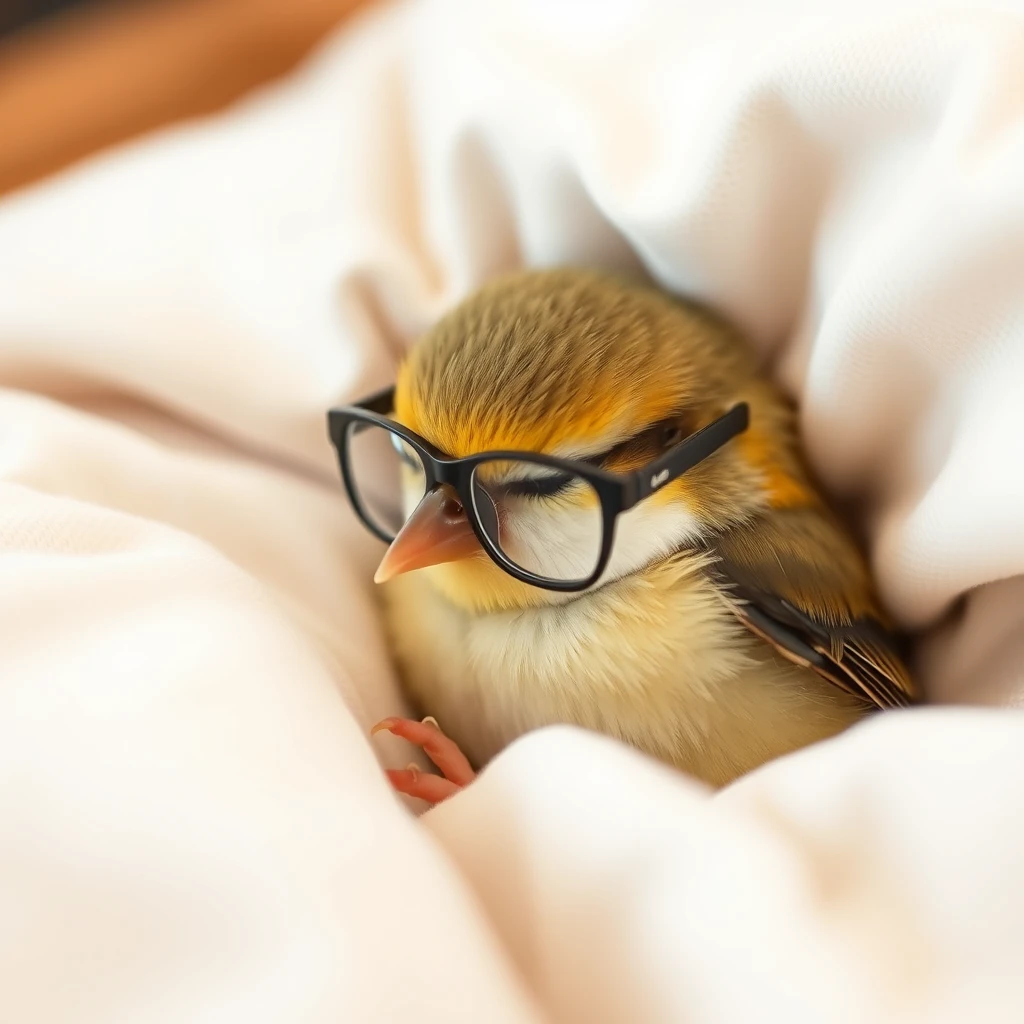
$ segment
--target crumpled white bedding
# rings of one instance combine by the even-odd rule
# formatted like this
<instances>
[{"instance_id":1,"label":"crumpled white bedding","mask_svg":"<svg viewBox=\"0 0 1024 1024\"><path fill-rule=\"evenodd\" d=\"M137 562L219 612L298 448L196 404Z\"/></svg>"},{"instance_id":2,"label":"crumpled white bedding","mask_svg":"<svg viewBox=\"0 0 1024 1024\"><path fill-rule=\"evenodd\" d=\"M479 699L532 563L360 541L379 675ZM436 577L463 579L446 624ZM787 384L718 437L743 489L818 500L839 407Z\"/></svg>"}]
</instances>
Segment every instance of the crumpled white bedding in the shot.
<instances>
[{"instance_id":1,"label":"crumpled white bedding","mask_svg":"<svg viewBox=\"0 0 1024 1024\"><path fill-rule=\"evenodd\" d=\"M1024 1018L1024 811L1024 718L1016 709L1024 684L1024 4L966 4L548 2L455 0L383 9L333 41L298 75L221 117L144 140L0 203L0 1020L16 1022L455 1022L1018 1021ZM417 820L390 793L379 768L410 760L400 742L365 738L370 723L402 708L374 608L371 573L379 554L346 508L325 434L324 409L389 381L401 351L443 310L491 274L515 265L571 262L646 269L664 285L711 301L743 326L775 375L799 398L809 456L831 491L861 509L880 589L900 621L923 634L917 662L927 690L939 707L878 717L835 740L772 764L717 795L602 738L553 728L514 744L465 792Z\"/></svg>"}]
</instances>

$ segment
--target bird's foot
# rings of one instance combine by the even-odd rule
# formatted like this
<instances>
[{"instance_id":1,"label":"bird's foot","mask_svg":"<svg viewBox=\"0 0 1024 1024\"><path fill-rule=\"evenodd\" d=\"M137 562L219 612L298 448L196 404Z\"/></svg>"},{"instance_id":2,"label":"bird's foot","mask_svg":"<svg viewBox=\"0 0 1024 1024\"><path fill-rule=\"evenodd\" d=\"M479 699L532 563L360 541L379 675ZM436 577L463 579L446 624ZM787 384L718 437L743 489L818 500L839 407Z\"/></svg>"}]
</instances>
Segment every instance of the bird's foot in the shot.
<instances>
[{"instance_id":1,"label":"bird's foot","mask_svg":"<svg viewBox=\"0 0 1024 1024\"><path fill-rule=\"evenodd\" d=\"M475 772L457 744L443 733L434 718L428 717L419 722L408 719L391 717L382 720L371 729L370 736L385 730L421 747L443 775L437 775L423 771L413 764L405 769L385 771L393 787L400 792L423 800L433 805L456 793L475 778Z\"/></svg>"}]
</instances>

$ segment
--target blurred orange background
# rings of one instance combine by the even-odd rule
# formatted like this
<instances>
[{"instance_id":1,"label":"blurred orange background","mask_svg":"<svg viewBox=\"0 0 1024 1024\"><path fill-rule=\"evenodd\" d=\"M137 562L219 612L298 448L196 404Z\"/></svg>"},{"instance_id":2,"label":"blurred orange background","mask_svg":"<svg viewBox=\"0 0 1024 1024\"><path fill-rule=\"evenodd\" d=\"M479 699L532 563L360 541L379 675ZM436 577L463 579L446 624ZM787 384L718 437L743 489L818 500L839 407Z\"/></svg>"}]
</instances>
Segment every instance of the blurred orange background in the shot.
<instances>
[{"instance_id":1,"label":"blurred orange background","mask_svg":"<svg viewBox=\"0 0 1024 1024\"><path fill-rule=\"evenodd\" d=\"M95 151L161 125L218 110L247 91L287 72L301 60L326 34L369 0L81 0L66 10L46 15L0 37L0 194L37 180ZM0 0L0 30L32 12L29 0Z\"/></svg>"}]
</instances>

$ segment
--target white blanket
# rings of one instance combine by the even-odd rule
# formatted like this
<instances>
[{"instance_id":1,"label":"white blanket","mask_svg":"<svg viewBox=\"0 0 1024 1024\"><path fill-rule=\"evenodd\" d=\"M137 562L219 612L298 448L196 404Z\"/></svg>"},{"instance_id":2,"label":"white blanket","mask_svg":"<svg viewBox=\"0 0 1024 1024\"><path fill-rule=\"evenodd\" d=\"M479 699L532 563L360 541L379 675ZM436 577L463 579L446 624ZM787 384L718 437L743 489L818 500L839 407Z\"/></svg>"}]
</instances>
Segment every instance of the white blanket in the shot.
<instances>
[{"instance_id":1,"label":"white blanket","mask_svg":"<svg viewBox=\"0 0 1024 1024\"><path fill-rule=\"evenodd\" d=\"M0 1020L15 1023L223 1022L843 1022L1024 1021L1024 718L1017 710L1024 677L1024 5L815 3L456 1L382 11L336 40L292 80L216 119L148 139L0 203ZM765 768L717 795L601 738L556 728L520 740L463 793L417 820L389 791L379 766L410 760L397 740L367 741L369 724L402 708L374 609L371 570L380 554L347 510L325 433L324 409L389 381L401 350L443 310L493 273L519 263L645 267L661 284L711 301L745 328L777 377L799 398L808 454L832 493L861 507L882 596L904 625L923 632L917 668L935 702L1002 706L896 712Z\"/></svg>"}]
</instances>

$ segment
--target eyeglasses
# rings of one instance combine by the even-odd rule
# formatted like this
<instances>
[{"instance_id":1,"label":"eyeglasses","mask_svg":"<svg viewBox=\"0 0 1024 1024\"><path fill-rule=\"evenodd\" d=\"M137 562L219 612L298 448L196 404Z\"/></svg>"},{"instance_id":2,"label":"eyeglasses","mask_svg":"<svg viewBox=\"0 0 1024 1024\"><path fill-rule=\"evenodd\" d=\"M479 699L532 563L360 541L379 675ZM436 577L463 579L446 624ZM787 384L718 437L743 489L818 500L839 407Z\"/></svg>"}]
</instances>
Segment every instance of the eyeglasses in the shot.
<instances>
[{"instance_id":1,"label":"eyeglasses","mask_svg":"<svg viewBox=\"0 0 1024 1024\"><path fill-rule=\"evenodd\" d=\"M381 540L391 543L424 497L446 486L454 492L482 548L499 567L516 579L544 589L567 592L584 590L595 583L604 571L612 554L617 517L712 455L749 426L749 406L741 402L707 426L685 438L640 469L625 473L611 472L590 463L530 452L490 451L454 459L391 418L394 393L393 386L353 405L329 410L329 434L336 451L348 497L365 526Z\"/></svg>"}]
</instances>

